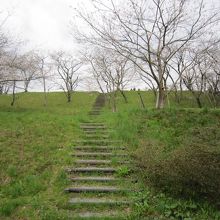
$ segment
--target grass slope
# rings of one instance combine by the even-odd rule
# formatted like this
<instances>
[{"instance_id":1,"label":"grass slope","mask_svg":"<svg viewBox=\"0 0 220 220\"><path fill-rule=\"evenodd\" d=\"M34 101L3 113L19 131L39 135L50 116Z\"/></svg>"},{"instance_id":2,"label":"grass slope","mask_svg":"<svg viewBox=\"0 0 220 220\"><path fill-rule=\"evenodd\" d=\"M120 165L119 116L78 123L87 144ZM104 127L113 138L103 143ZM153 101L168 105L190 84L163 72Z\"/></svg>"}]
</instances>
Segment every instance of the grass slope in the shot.
<instances>
[{"instance_id":1,"label":"grass slope","mask_svg":"<svg viewBox=\"0 0 220 220\"><path fill-rule=\"evenodd\" d=\"M188 93L184 93L181 103L176 103L173 94L169 98L170 108L159 111L153 110L155 101L152 92L141 92L147 109L142 109L139 97L136 91L126 92L129 104L125 104L122 97L118 96L117 101L118 113L112 113L107 106L99 121L105 121L109 126L114 128L113 138L122 140L127 147L133 159L135 165L124 166L119 172L120 175L131 175L132 183L136 189L140 189L130 195L134 200L134 211L129 219L166 219L193 220L220 219L220 215L216 207L209 202L218 206L218 198L209 195L218 195L219 185L219 140L220 114L219 110L198 109L193 99ZM15 106L10 108L11 96L0 96L0 182L1 186L0 193L0 219L6 220L13 219L49 220L64 219L70 219L66 204L68 196L63 193L63 189L69 184L64 169L73 162L69 152L72 152L72 141L80 136L79 123L87 120L87 113L97 97L97 93L82 93L78 92L73 95L73 102L68 104L63 93L48 93L48 107L43 107L43 93L26 93L18 94ZM203 183L202 187L198 187L195 183ZM209 105L204 98L203 103Z\"/></svg>"},{"instance_id":2,"label":"grass slope","mask_svg":"<svg viewBox=\"0 0 220 220\"><path fill-rule=\"evenodd\" d=\"M125 104L122 97L118 96L118 113L111 113L108 109L102 117L107 120L108 124L116 129L115 138L123 140L123 144L127 145L136 165L133 169L133 177L135 181L143 191L134 196L137 201L135 205L136 218L144 219L151 216L151 219L163 219L167 217L169 219L220 219L219 205L220 191L220 133L219 129L220 125L220 109L197 109L196 105L191 104L191 99L186 93L183 102L178 104L174 102L174 99L170 99L170 104L174 107L161 110L156 110L152 108L154 104L153 96L147 92L142 93L147 109L141 110L140 101L136 92L132 91L126 93L129 103ZM182 107L188 106L187 109Z\"/></svg>"},{"instance_id":3,"label":"grass slope","mask_svg":"<svg viewBox=\"0 0 220 220\"><path fill-rule=\"evenodd\" d=\"M68 219L67 213L63 210L67 201L67 196L62 192L68 183L64 170L72 161L70 154L72 150L72 141L79 136L79 121L86 119L86 115L93 103L98 93L82 93L78 92L73 95L73 99L72 103L67 103L63 93L48 93L48 107L43 107L43 94L39 93L34 93L18 94L15 107L10 107L10 96L0 96L0 183L1 187L0 192L0 219L29 219L33 220L42 219Z\"/></svg>"}]
</instances>

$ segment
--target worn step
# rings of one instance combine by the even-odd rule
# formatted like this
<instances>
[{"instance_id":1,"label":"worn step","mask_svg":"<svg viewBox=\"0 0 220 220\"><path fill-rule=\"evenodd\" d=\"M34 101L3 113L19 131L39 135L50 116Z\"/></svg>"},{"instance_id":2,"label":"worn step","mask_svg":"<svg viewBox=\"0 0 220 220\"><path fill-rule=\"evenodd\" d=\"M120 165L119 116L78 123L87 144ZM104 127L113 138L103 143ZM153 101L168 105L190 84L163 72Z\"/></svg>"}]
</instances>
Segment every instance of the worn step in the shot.
<instances>
[{"instance_id":1,"label":"worn step","mask_svg":"<svg viewBox=\"0 0 220 220\"><path fill-rule=\"evenodd\" d=\"M80 126L106 126L104 123L100 123L96 122L98 123L92 122L83 122L85 123L80 123Z\"/></svg>"},{"instance_id":2,"label":"worn step","mask_svg":"<svg viewBox=\"0 0 220 220\"><path fill-rule=\"evenodd\" d=\"M80 128L83 129L101 129L108 128L104 125L80 125Z\"/></svg>"},{"instance_id":3,"label":"worn step","mask_svg":"<svg viewBox=\"0 0 220 220\"><path fill-rule=\"evenodd\" d=\"M90 139L86 140L75 140L74 143L81 144L98 144L96 145L101 144L112 144L119 143L121 142L116 140L100 139Z\"/></svg>"},{"instance_id":4,"label":"worn step","mask_svg":"<svg viewBox=\"0 0 220 220\"><path fill-rule=\"evenodd\" d=\"M76 181L91 181L104 182L117 181L118 179L112 176L90 176L86 177L88 176L83 177L79 176L77 177L73 177L69 180Z\"/></svg>"},{"instance_id":5,"label":"worn step","mask_svg":"<svg viewBox=\"0 0 220 220\"><path fill-rule=\"evenodd\" d=\"M97 150L101 151L105 151L120 150L125 150L125 147L108 146L88 146L84 145L86 146L75 146L74 149L77 150L90 150L97 151Z\"/></svg>"},{"instance_id":6,"label":"worn step","mask_svg":"<svg viewBox=\"0 0 220 220\"><path fill-rule=\"evenodd\" d=\"M82 193L86 192L103 193L112 193L123 192L127 191L127 190L116 187L98 186L100 187L94 186L81 186L79 187L70 187L65 189L66 192Z\"/></svg>"},{"instance_id":7,"label":"worn step","mask_svg":"<svg viewBox=\"0 0 220 220\"><path fill-rule=\"evenodd\" d=\"M116 168L108 167L80 167L76 168L68 168L66 171L70 173L81 172L81 173L92 172L96 172L109 173L113 173L117 171L117 169Z\"/></svg>"},{"instance_id":8,"label":"worn step","mask_svg":"<svg viewBox=\"0 0 220 220\"><path fill-rule=\"evenodd\" d=\"M124 215L121 214L123 213L115 212L110 211L110 212L103 213L97 212L84 212L72 215L73 218L78 220L83 219L81 220L89 219L104 220L102 219L109 220L123 220L128 219L127 216L129 216L128 213L124 213Z\"/></svg>"},{"instance_id":9,"label":"worn step","mask_svg":"<svg viewBox=\"0 0 220 220\"><path fill-rule=\"evenodd\" d=\"M69 201L69 203L74 204L93 204L97 205L102 204L113 205L126 204L130 204L130 202L129 201L121 200L116 199L118 200L116 200L104 198L100 199L101 198L71 198Z\"/></svg>"},{"instance_id":10,"label":"worn step","mask_svg":"<svg viewBox=\"0 0 220 220\"><path fill-rule=\"evenodd\" d=\"M93 138L102 139L106 139L110 137L110 135L102 134L85 134L85 138L91 138L95 139Z\"/></svg>"},{"instance_id":11,"label":"worn step","mask_svg":"<svg viewBox=\"0 0 220 220\"><path fill-rule=\"evenodd\" d=\"M72 155L78 157L124 157L129 155L126 154L121 154L117 153L117 154L106 152L76 152Z\"/></svg>"},{"instance_id":12,"label":"worn step","mask_svg":"<svg viewBox=\"0 0 220 220\"><path fill-rule=\"evenodd\" d=\"M89 113L92 113L97 114L101 112L101 110L99 109L92 109L94 110L90 110Z\"/></svg>"},{"instance_id":13,"label":"worn step","mask_svg":"<svg viewBox=\"0 0 220 220\"><path fill-rule=\"evenodd\" d=\"M77 164L81 164L94 165L99 165L114 164L112 163L117 164L128 164L131 162L127 161L122 161L116 160L118 161L106 160L101 160L93 159L95 160L87 159L82 159L80 160L75 160L76 165Z\"/></svg>"},{"instance_id":14,"label":"worn step","mask_svg":"<svg viewBox=\"0 0 220 220\"><path fill-rule=\"evenodd\" d=\"M110 164L113 162L110 160L75 160L75 163L80 164L89 164L93 165L104 164Z\"/></svg>"},{"instance_id":15,"label":"worn step","mask_svg":"<svg viewBox=\"0 0 220 220\"><path fill-rule=\"evenodd\" d=\"M99 113L90 113L87 115L92 116L97 116L101 114Z\"/></svg>"},{"instance_id":16,"label":"worn step","mask_svg":"<svg viewBox=\"0 0 220 220\"><path fill-rule=\"evenodd\" d=\"M95 130L84 130L84 133L87 134L107 134L113 132L110 130L97 130L99 131Z\"/></svg>"}]
</instances>

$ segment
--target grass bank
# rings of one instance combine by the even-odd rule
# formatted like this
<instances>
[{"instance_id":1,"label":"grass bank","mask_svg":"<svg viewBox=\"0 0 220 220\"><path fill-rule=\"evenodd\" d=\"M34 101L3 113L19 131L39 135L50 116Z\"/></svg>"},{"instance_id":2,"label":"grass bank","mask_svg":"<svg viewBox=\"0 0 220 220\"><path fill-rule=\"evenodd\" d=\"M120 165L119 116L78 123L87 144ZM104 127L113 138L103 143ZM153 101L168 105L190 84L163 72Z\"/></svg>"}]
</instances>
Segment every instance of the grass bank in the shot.
<instances>
[{"instance_id":1,"label":"grass bank","mask_svg":"<svg viewBox=\"0 0 220 220\"><path fill-rule=\"evenodd\" d=\"M73 99L72 103L66 103L66 99L63 93L48 93L48 107L43 106L43 93L26 93L18 94L15 106L10 108L10 96L0 96L0 198L0 219L4 220L11 219L29 219L33 220L46 219L67 219L68 217L65 211L65 204L67 204L67 196L62 192L68 183L64 170L72 161L70 154L72 150L72 144L73 140L78 138L80 133L79 128L79 122L85 119L87 114L95 100L97 93L82 93L78 92L73 95Z\"/></svg>"},{"instance_id":2,"label":"grass bank","mask_svg":"<svg viewBox=\"0 0 220 220\"><path fill-rule=\"evenodd\" d=\"M165 218L170 219L220 219L219 205L220 203L220 134L220 110L207 108L199 109L189 103L187 109L187 99L192 100L187 95L184 103L175 104L172 100L171 104L172 108L167 108L163 110L157 110L153 109L153 96L143 96L148 104L146 109L140 109L139 99L136 93L132 91L127 93L128 99L133 100L127 104L124 103L122 97L118 96L118 112L112 113L107 110L103 116L115 130L114 138L121 139L125 145L127 145L134 162L133 172L132 176L142 189L142 191L137 197L136 212L140 219L151 216L155 219Z\"/></svg>"}]
</instances>

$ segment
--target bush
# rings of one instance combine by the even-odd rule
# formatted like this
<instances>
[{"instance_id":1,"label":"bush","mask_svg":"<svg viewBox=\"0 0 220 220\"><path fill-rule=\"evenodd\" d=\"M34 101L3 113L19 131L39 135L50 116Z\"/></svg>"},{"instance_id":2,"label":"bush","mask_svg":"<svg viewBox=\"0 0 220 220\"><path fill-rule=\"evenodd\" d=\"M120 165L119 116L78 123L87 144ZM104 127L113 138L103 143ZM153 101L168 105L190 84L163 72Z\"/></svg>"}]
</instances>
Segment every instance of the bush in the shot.
<instances>
[{"instance_id":1,"label":"bush","mask_svg":"<svg viewBox=\"0 0 220 220\"><path fill-rule=\"evenodd\" d=\"M135 155L137 158L138 165L142 168L146 175L146 178L154 185L174 194L193 198L202 198L217 202L220 202L220 148L218 144L220 139L219 133L216 133L216 129L212 130L213 129L202 128L204 129L196 129L192 132L197 135L193 140L189 140L188 146L176 148L167 154L165 154L165 148L162 144L155 142L148 142L136 151ZM208 144L204 140L208 135L211 139L213 135L213 141Z\"/></svg>"}]
</instances>

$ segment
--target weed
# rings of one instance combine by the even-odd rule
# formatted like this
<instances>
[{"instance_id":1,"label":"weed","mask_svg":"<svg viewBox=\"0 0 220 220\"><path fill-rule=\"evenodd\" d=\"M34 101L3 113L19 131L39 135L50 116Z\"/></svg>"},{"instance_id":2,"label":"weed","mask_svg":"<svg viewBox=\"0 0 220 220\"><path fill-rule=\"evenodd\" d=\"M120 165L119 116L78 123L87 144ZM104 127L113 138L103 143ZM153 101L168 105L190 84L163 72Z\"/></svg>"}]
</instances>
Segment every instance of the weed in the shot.
<instances>
[{"instance_id":1,"label":"weed","mask_svg":"<svg viewBox=\"0 0 220 220\"><path fill-rule=\"evenodd\" d=\"M132 169L130 169L126 166L121 166L121 167L117 169L117 175L121 177L124 177L130 174L131 170Z\"/></svg>"}]
</instances>

